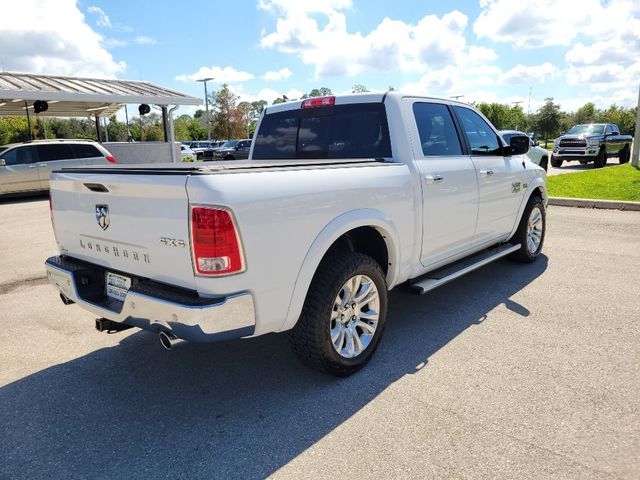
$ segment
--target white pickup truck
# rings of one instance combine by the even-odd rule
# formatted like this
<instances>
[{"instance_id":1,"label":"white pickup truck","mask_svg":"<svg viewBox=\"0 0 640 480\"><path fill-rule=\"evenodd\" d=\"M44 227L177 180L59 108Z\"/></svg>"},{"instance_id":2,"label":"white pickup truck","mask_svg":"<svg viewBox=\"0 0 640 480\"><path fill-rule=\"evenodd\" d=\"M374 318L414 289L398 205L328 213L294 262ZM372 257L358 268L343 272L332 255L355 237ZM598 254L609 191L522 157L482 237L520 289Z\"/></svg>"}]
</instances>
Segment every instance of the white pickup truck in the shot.
<instances>
[{"instance_id":1,"label":"white pickup truck","mask_svg":"<svg viewBox=\"0 0 640 480\"><path fill-rule=\"evenodd\" d=\"M546 172L526 159L529 138L514 136L507 146L487 119L470 106L456 102L391 92L308 99L267 107L260 120L249 160L219 164L89 167L58 170L51 177L51 214L60 254L45 261L48 276L66 304L76 303L97 316L98 330L120 330L134 326L157 333L166 349L181 340L204 342L289 331L293 349L308 366L337 375L349 375L366 364L381 339L386 319L388 291L403 283L417 293L424 293L504 255L526 263L536 260L545 241Z\"/></svg>"}]
</instances>

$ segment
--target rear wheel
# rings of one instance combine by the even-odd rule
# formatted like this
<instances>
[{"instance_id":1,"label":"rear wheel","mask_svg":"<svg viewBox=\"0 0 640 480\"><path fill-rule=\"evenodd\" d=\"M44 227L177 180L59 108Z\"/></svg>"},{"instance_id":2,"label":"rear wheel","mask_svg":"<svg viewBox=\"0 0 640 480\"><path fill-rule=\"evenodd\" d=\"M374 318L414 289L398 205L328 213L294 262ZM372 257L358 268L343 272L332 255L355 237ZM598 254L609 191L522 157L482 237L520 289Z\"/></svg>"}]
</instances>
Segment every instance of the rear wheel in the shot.
<instances>
[{"instance_id":1,"label":"rear wheel","mask_svg":"<svg viewBox=\"0 0 640 480\"><path fill-rule=\"evenodd\" d=\"M619 163L622 164L628 163L630 159L630 149L628 145L619 153Z\"/></svg>"},{"instance_id":2,"label":"rear wheel","mask_svg":"<svg viewBox=\"0 0 640 480\"><path fill-rule=\"evenodd\" d=\"M292 348L303 363L312 368L338 376L348 376L363 367L369 360L378 345L385 325L387 306L387 287L385 277L378 263L367 255L355 252L336 252L327 256L322 262L311 284L300 318L290 334Z\"/></svg>"},{"instance_id":3,"label":"rear wheel","mask_svg":"<svg viewBox=\"0 0 640 480\"><path fill-rule=\"evenodd\" d=\"M510 255L510 258L521 263L530 263L536 260L540 254L543 246L546 228L546 213L543 201L539 196L535 195L530 198L524 211L519 225L517 230L510 242L514 244L520 244L521 248Z\"/></svg>"},{"instance_id":4,"label":"rear wheel","mask_svg":"<svg viewBox=\"0 0 640 480\"><path fill-rule=\"evenodd\" d=\"M594 168L601 168L605 166L607 158L606 153L606 148L602 147L599 152L597 156L594 160Z\"/></svg>"},{"instance_id":5,"label":"rear wheel","mask_svg":"<svg viewBox=\"0 0 640 480\"><path fill-rule=\"evenodd\" d=\"M562 165L563 161L562 159L558 159L552 155L551 156L551 163L552 167L556 168L560 168Z\"/></svg>"}]
</instances>

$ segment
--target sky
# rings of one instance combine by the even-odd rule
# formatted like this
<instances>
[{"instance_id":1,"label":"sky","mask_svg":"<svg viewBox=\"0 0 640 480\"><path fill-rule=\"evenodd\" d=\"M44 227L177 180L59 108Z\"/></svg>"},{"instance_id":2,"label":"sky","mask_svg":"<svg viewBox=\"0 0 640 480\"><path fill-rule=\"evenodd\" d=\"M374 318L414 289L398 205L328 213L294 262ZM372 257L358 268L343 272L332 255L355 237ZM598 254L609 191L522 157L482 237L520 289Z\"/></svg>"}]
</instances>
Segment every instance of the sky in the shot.
<instances>
[{"instance_id":1,"label":"sky","mask_svg":"<svg viewBox=\"0 0 640 480\"><path fill-rule=\"evenodd\" d=\"M433 0L242 0L233 2L213 0L152 1L92 0L1 0L3 13L0 28L0 65L6 71L143 80L203 98L203 85L195 80L211 76L210 91L225 83L244 100L272 100L284 94L293 99L314 88L329 87L337 94L347 93L358 83L373 91L386 91L390 85L399 91L441 97L459 96L465 102L520 102L525 112L533 112L550 96L568 112L592 101L600 108L615 104L629 107L637 105L640 80L640 0L469 0L445 2ZM192 113L195 108L183 108L182 113Z\"/></svg>"}]
</instances>

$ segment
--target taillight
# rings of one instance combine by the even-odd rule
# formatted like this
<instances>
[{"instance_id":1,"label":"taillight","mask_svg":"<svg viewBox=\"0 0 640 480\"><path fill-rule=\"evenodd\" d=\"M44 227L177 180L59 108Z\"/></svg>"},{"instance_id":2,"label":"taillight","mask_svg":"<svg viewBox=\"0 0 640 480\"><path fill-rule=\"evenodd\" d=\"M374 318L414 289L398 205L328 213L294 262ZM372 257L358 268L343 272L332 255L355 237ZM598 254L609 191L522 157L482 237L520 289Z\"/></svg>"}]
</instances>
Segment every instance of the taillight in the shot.
<instances>
[{"instance_id":1,"label":"taillight","mask_svg":"<svg viewBox=\"0 0 640 480\"><path fill-rule=\"evenodd\" d=\"M301 105L302 109L318 107L335 105L335 96L329 96L325 97L317 97L304 100Z\"/></svg>"},{"instance_id":2,"label":"taillight","mask_svg":"<svg viewBox=\"0 0 640 480\"><path fill-rule=\"evenodd\" d=\"M192 207L191 222L192 245L196 272L203 275L222 275L241 272L245 267L239 236L230 212L224 209L208 207Z\"/></svg>"},{"instance_id":3,"label":"taillight","mask_svg":"<svg viewBox=\"0 0 640 480\"><path fill-rule=\"evenodd\" d=\"M112 164L117 164L115 156L111 155L109 155L105 157L108 162Z\"/></svg>"}]
</instances>

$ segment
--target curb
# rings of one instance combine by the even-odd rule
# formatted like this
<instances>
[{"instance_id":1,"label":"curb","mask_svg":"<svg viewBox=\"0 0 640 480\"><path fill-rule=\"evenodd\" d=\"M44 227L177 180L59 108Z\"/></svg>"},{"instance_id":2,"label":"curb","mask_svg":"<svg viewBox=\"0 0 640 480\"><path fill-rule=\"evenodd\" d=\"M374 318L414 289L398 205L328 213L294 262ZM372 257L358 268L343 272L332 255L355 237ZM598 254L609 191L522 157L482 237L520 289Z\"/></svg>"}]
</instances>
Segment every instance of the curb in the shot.
<instances>
[{"instance_id":1,"label":"curb","mask_svg":"<svg viewBox=\"0 0 640 480\"><path fill-rule=\"evenodd\" d=\"M612 200L587 199L554 197L549 197L548 201L549 205L583 208L619 210L632 211L640 211L640 202L636 202Z\"/></svg>"}]
</instances>

